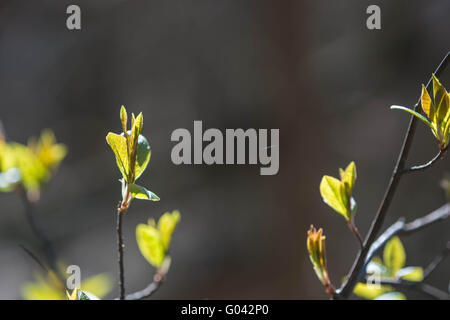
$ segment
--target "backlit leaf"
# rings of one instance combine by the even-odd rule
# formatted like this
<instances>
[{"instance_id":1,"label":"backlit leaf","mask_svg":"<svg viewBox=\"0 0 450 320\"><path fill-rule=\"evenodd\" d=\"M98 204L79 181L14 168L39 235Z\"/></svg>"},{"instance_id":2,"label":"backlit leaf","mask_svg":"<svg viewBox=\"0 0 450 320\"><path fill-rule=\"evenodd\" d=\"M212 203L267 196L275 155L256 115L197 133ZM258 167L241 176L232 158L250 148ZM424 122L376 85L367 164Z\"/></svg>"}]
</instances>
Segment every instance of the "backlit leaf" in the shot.
<instances>
[{"instance_id":1,"label":"backlit leaf","mask_svg":"<svg viewBox=\"0 0 450 320\"><path fill-rule=\"evenodd\" d=\"M353 293L358 296L369 300L372 300L382 295L391 290L390 287L373 284L369 284L358 282L360 283L357 283L354 289Z\"/></svg>"},{"instance_id":2,"label":"backlit leaf","mask_svg":"<svg viewBox=\"0 0 450 320\"><path fill-rule=\"evenodd\" d=\"M126 138L124 136L116 134L109 132L106 138L108 143L113 151L116 157L117 166L118 166L125 180L127 180L128 174L128 151Z\"/></svg>"},{"instance_id":3,"label":"backlit leaf","mask_svg":"<svg viewBox=\"0 0 450 320\"><path fill-rule=\"evenodd\" d=\"M396 276L404 280L411 281L415 281L419 282L423 280L423 268L421 267L406 267L397 271Z\"/></svg>"},{"instance_id":4,"label":"backlit leaf","mask_svg":"<svg viewBox=\"0 0 450 320\"><path fill-rule=\"evenodd\" d=\"M175 210L171 213L167 212L162 215L158 222L158 229L160 232L163 244L166 251L168 250L173 232L180 219L180 215L179 211Z\"/></svg>"},{"instance_id":5,"label":"backlit leaf","mask_svg":"<svg viewBox=\"0 0 450 320\"><path fill-rule=\"evenodd\" d=\"M129 184L129 190L134 198L155 201L159 201L160 199L157 195L150 191L146 189L146 188L136 184Z\"/></svg>"},{"instance_id":6,"label":"backlit leaf","mask_svg":"<svg viewBox=\"0 0 450 320\"><path fill-rule=\"evenodd\" d=\"M406 256L404 248L399 238L398 237L394 237L387 242L384 248L383 254L383 258L384 264L390 271L391 275L395 275L398 270L402 268L405 264Z\"/></svg>"},{"instance_id":7,"label":"backlit leaf","mask_svg":"<svg viewBox=\"0 0 450 320\"><path fill-rule=\"evenodd\" d=\"M347 220L350 219L350 216L344 196L345 190L343 190L343 186L340 180L330 176L323 176L320 186L320 192L323 199L326 204L327 204L337 212L345 217Z\"/></svg>"},{"instance_id":8,"label":"backlit leaf","mask_svg":"<svg viewBox=\"0 0 450 320\"><path fill-rule=\"evenodd\" d=\"M147 261L151 264L156 267L160 267L163 262L165 255L164 245L163 244L160 233L155 227L149 225L143 224L139 224L136 229L136 239L141 253Z\"/></svg>"},{"instance_id":9,"label":"backlit leaf","mask_svg":"<svg viewBox=\"0 0 450 320\"><path fill-rule=\"evenodd\" d=\"M435 109L430 97L424 85L422 85L421 102L422 108L425 113L428 117L428 118L432 120L434 117Z\"/></svg>"}]
</instances>

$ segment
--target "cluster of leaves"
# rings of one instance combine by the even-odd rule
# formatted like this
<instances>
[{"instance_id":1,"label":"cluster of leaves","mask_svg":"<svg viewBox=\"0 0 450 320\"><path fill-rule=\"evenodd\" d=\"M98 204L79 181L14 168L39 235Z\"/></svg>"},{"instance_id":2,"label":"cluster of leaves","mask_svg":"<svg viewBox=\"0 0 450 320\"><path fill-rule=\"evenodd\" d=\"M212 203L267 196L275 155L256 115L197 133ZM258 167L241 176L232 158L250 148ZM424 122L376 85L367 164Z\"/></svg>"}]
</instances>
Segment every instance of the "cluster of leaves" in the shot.
<instances>
[{"instance_id":1,"label":"cluster of leaves","mask_svg":"<svg viewBox=\"0 0 450 320\"><path fill-rule=\"evenodd\" d=\"M136 239L141 253L150 264L157 268L161 268L163 265L166 273L170 263L169 250L172 234L180 219L180 215L179 211L175 210L172 213L168 212L164 213L160 218L157 224L156 224L154 219L149 219L147 224L139 224L136 229Z\"/></svg>"},{"instance_id":2,"label":"cluster of leaves","mask_svg":"<svg viewBox=\"0 0 450 320\"><path fill-rule=\"evenodd\" d=\"M81 282L81 288L71 295L66 293L66 278L63 277L66 269L60 264L59 270L57 272L50 270L43 275L39 273L35 274L35 282L26 283L22 289L22 294L25 299L30 300L65 300L68 298L74 300L78 300L85 295L89 301L90 300L101 298L110 292L112 288L112 279L108 274L104 273L89 277Z\"/></svg>"},{"instance_id":3,"label":"cluster of leaves","mask_svg":"<svg viewBox=\"0 0 450 320\"><path fill-rule=\"evenodd\" d=\"M352 196L352 191L356 181L357 176L355 163L351 162L346 168L345 170L339 168L340 176L340 180L331 176L325 175L322 179L320 185L320 191L323 201L337 212L343 216L347 221L351 221L352 217L356 212L356 202Z\"/></svg>"},{"instance_id":4,"label":"cluster of leaves","mask_svg":"<svg viewBox=\"0 0 450 320\"><path fill-rule=\"evenodd\" d=\"M57 144L54 134L49 130L44 130L39 139L31 138L27 145L14 142L6 142L3 136L0 134L0 191L6 192L13 191L18 184L22 185L28 193L30 199L38 200L40 192L43 187L49 180L68 151L65 146L61 144Z\"/></svg>"},{"instance_id":5,"label":"cluster of leaves","mask_svg":"<svg viewBox=\"0 0 450 320\"><path fill-rule=\"evenodd\" d=\"M405 280L415 282L419 282L423 280L423 268L421 267L411 266L405 267L406 255L403 245L398 237L394 237L386 243L383 252L383 259L375 257L370 261L366 268L366 273L370 279L373 279L373 283L358 283L354 289L354 293L359 296L366 299L385 300L404 300L407 298L403 293L395 291L393 287L386 285L381 285L377 282L384 280Z\"/></svg>"},{"instance_id":6,"label":"cluster of leaves","mask_svg":"<svg viewBox=\"0 0 450 320\"><path fill-rule=\"evenodd\" d=\"M430 96L424 85L422 85L421 102L422 109L426 116L424 116L414 110L401 106L396 105L390 107L393 109L398 109L406 111L414 115L426 124L431 130L434 136L436 137L440 150L445 150L449 144L450 130L450 95L434 74L433 75L433 102Z\"/></svg>"},{"instance_id":7,"label":"cluster of leaves","mask_svg":"<svg viewBox=\"0 0 450 320\"><path fill-rule=\"evenodd\" d=\"M108 133L106 140L115 154L117 166L122 174L122 179L120 180L122 184L122 191L123 205L127 208L133 198L157 201L161 200L158 196L144 187L134 183L142 174L146 168L150 160L151 152L150 146L146 138L140 134L143 126L143 116L141 112L136 118L132 112L131 125L131 130L127 130L127 111L123 105L120 111L120 116L123 130L122 134Z\"/></svg>"}]
</instances>

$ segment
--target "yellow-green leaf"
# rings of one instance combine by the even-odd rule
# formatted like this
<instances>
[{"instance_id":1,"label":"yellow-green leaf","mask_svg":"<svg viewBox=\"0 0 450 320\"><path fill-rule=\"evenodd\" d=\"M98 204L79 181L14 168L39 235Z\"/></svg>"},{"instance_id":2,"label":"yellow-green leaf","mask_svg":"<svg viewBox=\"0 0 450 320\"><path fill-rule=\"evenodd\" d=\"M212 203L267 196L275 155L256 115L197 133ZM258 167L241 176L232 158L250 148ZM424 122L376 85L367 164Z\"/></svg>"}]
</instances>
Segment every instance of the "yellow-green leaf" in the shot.
<instances>
[{"instance_id":1,"label":"yellow-green leaf","mask_svg":"<svg viewBox=\"0 0 450 320\"><path fill-rule=\"evenodd\" d=\"M115 155L117 165L123 176L125 180L127 180L128 174L128 154L127 141L125 137L111 132L109 132L106 138L108 144L109 144Z\"/></svg>"},{"instance_id":2,"label":"yellow-green leaf","mask_svg":"<svg viewBox=\"0 0 450 320\"><path fill-rule=\"evenodd\" d=\"M356 166L354 162L352 161L347 167L345 170L340 170L341 178L342 183L345 185L345 188L348 196L352 195L351 194L352 189L355 183L357 175L356 170Z\"/></svg>"},{"instance_id":3,"label":"yellow-green leaf","mask_svg":"<svg viewBox=\"0 0 450 320\"><path fill-rule=\"evenodd\" d=\"M395 275L399 269L401 269L405 264L406 256L404 248L399 238L398 237L394 237L387 242L384 248L383 254L383 258L384 264L390 271L390 275Z\"/></svg>"},{"instance_id":4,"label":"yellow-green leaf","mask_svg":"<svg viewBox=\"0 0 450 320\"><path fill-rule=\"evenodd\" d=\"M342 215L348 220L350 219L350 214L347 207L347 202L344 197L345 191L343 186L340 180L330 176L323 176L320 186L320 192L323 199L326 204L327 204L337 212Z\"/></svg>"},{"instance_id":5,"label":"yellow-green leaf","mask_svg":"<svg viewBox=\"0 0 450 320\"><path fill-rule=\"evenodd\" d=\"M146 188L136 184L129 184L129 190L134 198L139 199L155 201L159 201L160 199L157 195L150 191L146 189Z\"/></svg>"},{"instance_id":6,"label":"yellow-green leaf","mask_svg":"<svg viewBox=\"0 0 450 320\"><path fill-rule=\"evenodd\" d=\"M171 213L167 212L162 215L158 222L158 229L160 232L163 244L166 251L170 248L169 247L172 235L173 232L180 219L180 215L179 211L175 210Z\"/></svg>"},{"instance_id":7,"label":"yellow-green leaf","mask_svg":"<svg viewBox=\"0 0 450 320\"><path fill-rule=\"evenodd\" d=\"M423 85L422 84L421 102L422 108L423 110L430 120L433 120L434 116L435 110L434 106L428 93L425 86Z\"/></svg>"},{"instance_id":8,"label":"yellow-green leaf","mask_svg":"<svg viewBox=\"0 0 450 320\"><path fill-rule=\"evenodd\" d=\"M127 131L127 113L126 109L122 104L120 111L120 117L122 125L122 129L125 134Z\"/></svg>"},{"instance_id":9,"label":"yellow-green leaf","mask_svg":"<svg viewBox=\"0 0 450 320\"><path fill-rule=\"evenodd\" d=\"M423 268L421 267L406 267L397 271L396 276L404 280L411 281L415 281L419 282L423 280Z\"/></svg>"},{"instance_id":10,"label":"yellow-green leaf","mask_svg":"<svg viewBox=\"0 0 450 320\"><path fill-rule=\"evenodd\" d=\"M81 288L84 292L88 292L100 298L104 297L107 294L111 291L112 287L112 280L110 276L105 273L96 275L87 278L81 282Z\"/></svg>"},{"instance_id":11,"label":"yellow-green leaf","mask_svg":"<svg viewBox=\"0 0 450 320\"><path fill-rule=\"evenodd\" d=\"M141 253L148 262L157 268L160 267L164 260L165 254L164 246L161 237L160 232L154 227L149 225L143 224L139 224L136 229L136 239Z\"/></svg>"},{"instance_id":12,"label":"yellow-green leaf","mask_svg":"<svg viewBox=\"0 0 450 320\"><path fill-rule=\"evenodd\" d=\"M373 284L369 284L358 282L360 283L357 283L354 289L354 294L360 297L370 300L372 300L376 298L381 295L382 295L391 290L390 287L386 286L379 285Z\"/></svg>"}]
</instances>

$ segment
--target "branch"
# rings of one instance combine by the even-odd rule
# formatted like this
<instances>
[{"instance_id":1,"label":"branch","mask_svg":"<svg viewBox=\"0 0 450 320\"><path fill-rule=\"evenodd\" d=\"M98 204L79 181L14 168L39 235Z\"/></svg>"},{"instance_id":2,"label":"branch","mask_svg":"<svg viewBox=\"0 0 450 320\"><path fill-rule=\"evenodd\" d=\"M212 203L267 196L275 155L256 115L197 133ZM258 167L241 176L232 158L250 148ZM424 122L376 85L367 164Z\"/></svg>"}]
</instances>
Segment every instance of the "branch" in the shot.
<instances>
[{"instance_id":1,"label":"branch","mask_svg":"<svg viewBox=\"0 0 450 320\"><path fill-rule=\"evenodd\" d=\"M44 233L38 226L35 219L35 212L33 203L27 197L25 189L21 186L16 190L20 196L25 207L25 216L30 227L35 236L39 241L41 245L46 258L49 268L55 271L59 275L56 265L56 255L52 243L48 239ZM29 254L28 250L26 250Z\"/></svg>"},{"instance_id":2,"label":"branch","mask_svg":"<svg viewBox=\"0 0 450 320\"><path fill-rule=\"evenodd\" d=\"M427 163L422 165L414 166L403 170L402 173L408 173L413 172L422 171L432 166L440 160L446 155L448 149L448 145L445 149L439 151L439 153L431 160Z\"/></svg>"},{"instance_id":3,"label":"branch","mask_svg":"<svg viewBox=\"0 0 450 320\"><path fill-rule=\"evenodd\" d=\"M117 236L118 254L119 276L119 294L120 300L124 300L125 298L125 294L124 273L124 269L123 252L124 246L122 232L122 217L126 210L124 211L121 210L121 203L120 201L119 206L116 213L117 217L116 224L117 222L116 228Z\"/></svg>"},{"instance_id":4,"label":"branch","mask_svg":"<svg viewBox=\"0 0 450 320\"><path fill-rule=\"evenodd\" d=\"M435 287L430 285L423 282L416 282L397 279L383 279L376 283L380 285L385 285L400 289L408 289L416 291L426 295L432 298L442 300L446 300L450 299L450 294L447 293Z\"/></svg>"},{"instance_id":5,"label":"branch","mask_svg":"<svg viewBox=\"0 0 450 320\"><path fill-rule=\"evenodd\" d=\"M381 228L394 195L401 178L412 143L417 123L417 118L414 116L411 117L405 137L396 165L394 169L388 186L364 243L364 247L359 252L357 257L354 262L348 277L338 293L340 298L348 298L357 282L360 272L364 265L367 255ZM447 66L450 54L448 52L434 73L438 78L443 71L444 71ZM426 87L428 91L431 87L432 79L430 78ZM413 109L417 111L419 109L420 99L419 100Z\"/></svg>"},{"instance_id":6,"label":"branch","mask_svg":"<svg viewBox=\"0 0 450 320\"><path fill-rule=\"evenodd\" d=\"M138 291L134 293L126 295L125 300L141 300L149 297L155 293L160 287L163 282L164 278L161 274L158 273L154 275L153 281L147 287L140 291Z\"/></svg>"},{"instance_id":7,"label":"branch","mask_svg":"<svg viewBox=\"0 0 450 320\"><path fill-rule=\"evenodd\" d=\"M364 278L366 268L368 264L372 259L391 238L397 235L402 236L406 236L422 230L423 229L433 224L446 219L450 216L450 204L445 204L445 205L430 213L409 223L404 223L404 218L400 218L397 222L392 225L384 232L380 235L376 241L374 241L369 250L364 263L358 275L357 282Z\"/></svg>"},{"instance_id":8,"label":"branch","mask_svg":"<svg viewBox=\"0 0 450 320\"><path fill-rule=\"evenodd\" d=\"M447 293L437 288L426 283L425 282L431 274L437 267L450 253L450 241L448 241L446 247L439 255L434 258L430 264L426 267L424 272L422 281L418 282L399 279L382 279L377 283L380 285L387 285L391 286L395 288L402 288L411 289L426 295L430 296L431 298L443 300L450 300L450 294ZM366 274L366 283L370 280ZM421 230L416 228L414 231ZM406 231L407 233L411 231ZM441 209L435 210L437 211ZM431 216L432 214L427 216ZM447 214L448 217L448 211Z\"/></svg>"}]
</instances>

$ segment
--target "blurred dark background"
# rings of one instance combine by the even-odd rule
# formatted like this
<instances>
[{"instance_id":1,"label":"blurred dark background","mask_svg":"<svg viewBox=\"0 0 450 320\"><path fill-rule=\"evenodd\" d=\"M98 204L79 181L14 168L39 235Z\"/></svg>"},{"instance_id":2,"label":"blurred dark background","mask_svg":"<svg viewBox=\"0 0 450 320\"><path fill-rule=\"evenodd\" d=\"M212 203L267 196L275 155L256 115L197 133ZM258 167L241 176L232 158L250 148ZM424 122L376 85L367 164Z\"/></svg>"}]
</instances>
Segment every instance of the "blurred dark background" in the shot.
<instances>
[{"instance_id":1,"label":"blurred dark background","mask_svg":"<svg viewBox=\"0 0 450 320\"><path fill-rule=\"evenodd\" d=\"M144 133L153 148L150 167L139 181L161 197L160 203L135 201L124 221L126 250L125 259L127 293L145 287L154 272L138 251L134 233L136 225L169 210L179 209L183 217L172 241L172 266L166 282L154 298L187 299L311 299L327 297L312 270L305 247L306 231L311 223L326 229L329 272L337 285L351 266L358 247L344 220L321 202L318 186L323 174L335 175L353 159L359 171L355 194L358 204L357 224L363 235L367 232L395 163L409 119L406 113L388 110L391 104L413 106L420 94L420 88L449 49L449 1L264 1L144 1L134 0L56 1L0 1L0 116L9 139L23 143L46 127L54 130L58 140L68 146L69 153L45 192L35 216L65 263L80 265L83 277L106 271L116 278L115 206L120 198L119 172L105 138L108 131L120 132L119 108L124 103L130 112L144 112ZM193 120L202 120L204 128L280 128L280 170L276 176L259 176L259 166L175 165L170 160L172 130L179 128L193 129ZM32 278L38 267L18 245L24 244L39 254L39 246L24 218L24 206L15 194L0 194L0 299L19 299L21 286ZM449 168L448 159L422 174L406 176L402 181L388 215L386 226L403 215L410 221L443 205L446 199L438 184ZM403 239L408 255L407 264L424 266L444 247L449 235L449 221ZM430 132L420 123L410 158L411 165L427 161L438 151ZM369 31L366 27L366 7L373 3L381 6L382 30ZM82 11L82 31L66 30L67 5L78 4ZM443 290L448 287L450 263L446 261L429 280ZM440 80L450 88L450 70ZM118 295L115 287L109 298Z\"/></svg>"}]
</instances>

